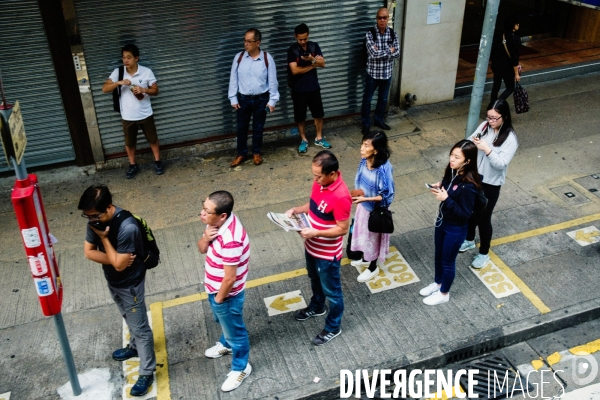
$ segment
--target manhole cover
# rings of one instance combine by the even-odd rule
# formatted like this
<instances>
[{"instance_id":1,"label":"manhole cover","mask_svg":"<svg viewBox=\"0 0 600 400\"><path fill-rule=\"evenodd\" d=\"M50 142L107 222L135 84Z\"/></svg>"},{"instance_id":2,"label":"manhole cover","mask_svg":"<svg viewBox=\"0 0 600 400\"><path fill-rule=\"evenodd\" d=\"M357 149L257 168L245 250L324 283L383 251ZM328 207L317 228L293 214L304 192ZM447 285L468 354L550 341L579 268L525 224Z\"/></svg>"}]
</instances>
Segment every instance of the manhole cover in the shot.
<instances>
[{"instance_id":1,"label":"manhole cover","mask_svg":"<svg viewBox=\"0 0 600 400\"><path fill-rule=\"evenodd\" d=\"M508 360L502 355L495 355L481 358L462 365L459 367L469 370L477 369L480 372L473 377L479 382L473 388L473 393L484 399L503 399L512 393L523 393L522 390L526 393L533 392L534 388L521 376L517 379L517 373ZM468 376L462 375L460 381L461 385L466 391L468 387Z\"/></svg>"},{"instance_id":2,"label":"manhole cover","mask_svg":"<svg viewBox=\"0 0 600 400\"><path fill-rule=\"evenodd\" d=\"M566 185L550 189L553 193L568 204L572 206L586 203L590 201L589 199L570 185Z\"/></svg>"}]
</instances>

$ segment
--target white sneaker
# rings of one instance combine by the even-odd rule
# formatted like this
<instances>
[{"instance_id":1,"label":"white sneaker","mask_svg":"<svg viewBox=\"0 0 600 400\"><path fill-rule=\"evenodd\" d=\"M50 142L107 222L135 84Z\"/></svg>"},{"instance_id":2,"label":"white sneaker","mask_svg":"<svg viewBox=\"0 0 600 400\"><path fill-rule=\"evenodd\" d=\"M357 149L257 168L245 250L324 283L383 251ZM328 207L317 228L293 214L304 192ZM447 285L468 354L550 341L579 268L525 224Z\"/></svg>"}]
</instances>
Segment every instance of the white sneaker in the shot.
<instances>
[{"instance_id":1,"label":"white sneaker","mask_svg":"<svg viewBox=\"0 0 600 400\"><path fill-rule=\"evenodd\" d=\"M423 296L428 296L437 291L440 289L441 285L438 285L438 284L434 282L432 283L426 287L420 290L419 294Z\"/></svg>"},{"instance_id":2,"label":"white sneaker","mask_svg":"<svg viewBox=\"0 0 600 400\"><path fill-rule=\"evenodd\" d=\"M449 301L449 293L445 295L443 294L438 290L422 300L424 303L431 306L440 304L445 303Z\"/></svg>"},{"instance_id":3,"label":"white sneaker","mask_svg":"<svg viewBox=\"0 0 600 400\"><path fill-rule=\"evenodd\" d=\"M369 262L361 259L359 260L352 260L350 264L355 267L367 266L371 263Z\"/></svg>"},{"instance_id":4,"label":"white sneaker","mask_svg":"<svg viewBox=\"0 0 600 400\"><path fill-rule=\"evenodd\" d=\"M249 376L252 371L252 368L249 362L247 365L244 371L230 371L227 376L227 378L221 387L221 391L227 392L231 391L239 387L243 380L248 376Z\"/></svg>"},{"instance_id":5,"label":"white sneaker","mask_svg":"<svg viewBox=\"0 0 600 400\"><path fill-rule=\"evenodd\" d=\"M219 342L216 342L216 345L210 348L205 351L205 356L208 358L218 358L227 355L233 354L232 348L228 348L224 346Z\"/></svg>"},{"instance_id":6,"label":"white sneaker","mask_svg":"<svg viewBox=\"0 0 600 400\"><path fill-rule=\"evenodd\" d=\"M374 271L370 271L367 267L357 278L357 281L363 283L368 281L379 274L379 267L377 267Z\"/></svg>"}]
</instances>

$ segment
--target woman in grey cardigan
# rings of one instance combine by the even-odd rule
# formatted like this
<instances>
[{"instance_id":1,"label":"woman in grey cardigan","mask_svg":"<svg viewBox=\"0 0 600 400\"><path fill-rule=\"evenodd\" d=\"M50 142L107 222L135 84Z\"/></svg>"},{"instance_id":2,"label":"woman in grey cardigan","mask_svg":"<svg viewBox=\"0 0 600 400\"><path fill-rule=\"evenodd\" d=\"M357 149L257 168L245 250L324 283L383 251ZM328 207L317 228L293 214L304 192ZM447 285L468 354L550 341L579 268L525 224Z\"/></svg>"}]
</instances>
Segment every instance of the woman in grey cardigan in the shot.
<instances>
[{"instance_id":1,"label":"woman in grey cardigan","mask_svg":"<svg viewBox=\"0 0 600 400\"><path fill-rule=\"evenodd\" d=\"M489 263L490 259L488 255L493 232L491 221L492 213L499 197L501 187L505 181L508 166L518 147L518 142L512 124L509 106L505 100L500 99L488 104L486 119L469 138L478 147L478 170L482 177L482 184L484 193L488 200L486 208L478 214L473 214L470 219L467 236L459 251L463 252L475 248L475 230L479 225L480 244L479 253L471 263L472 268L480 269Z\"/></svg>"}]
</instances>

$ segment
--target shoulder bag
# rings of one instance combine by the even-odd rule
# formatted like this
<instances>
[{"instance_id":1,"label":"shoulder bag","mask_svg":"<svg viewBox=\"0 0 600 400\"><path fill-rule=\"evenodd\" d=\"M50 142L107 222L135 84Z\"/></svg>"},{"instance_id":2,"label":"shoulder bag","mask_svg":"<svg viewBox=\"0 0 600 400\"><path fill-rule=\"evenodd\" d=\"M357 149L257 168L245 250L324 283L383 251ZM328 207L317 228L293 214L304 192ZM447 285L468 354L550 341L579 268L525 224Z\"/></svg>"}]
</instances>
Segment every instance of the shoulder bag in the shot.
<instances>
[{"instance_id":1,"label":"shoulder bag","mask_svg":"<svg viewBox=\"0 0 600 400\"><path fill-rule=\"evenodd\" d=\"M368 224L368 229L370 232L381 233L386 233L390 234L394 232L394 227L392 213L388 208L383 202L378 202L374 209L370 213Z\"/></svg>"}]
</instances>

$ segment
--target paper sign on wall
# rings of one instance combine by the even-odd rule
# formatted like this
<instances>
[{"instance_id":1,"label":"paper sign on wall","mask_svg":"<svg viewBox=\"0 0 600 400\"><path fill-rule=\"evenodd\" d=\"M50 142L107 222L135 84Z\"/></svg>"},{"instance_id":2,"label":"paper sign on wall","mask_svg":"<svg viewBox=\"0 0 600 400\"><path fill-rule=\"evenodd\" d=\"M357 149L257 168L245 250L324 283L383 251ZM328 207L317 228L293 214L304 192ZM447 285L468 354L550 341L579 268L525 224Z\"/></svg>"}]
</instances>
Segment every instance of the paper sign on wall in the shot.
<instances>
[{"instance_id":1,"label":"paper sign on wall","mask_svg":"<svg viewBox=\"0 0 600 400\"><path fill-rule=\"evenodd\" d=\"M441 2L435 2L433 3L429 3L428 5L427 24L439 24L441 19Z\"/></svg>"}]
</instances>

